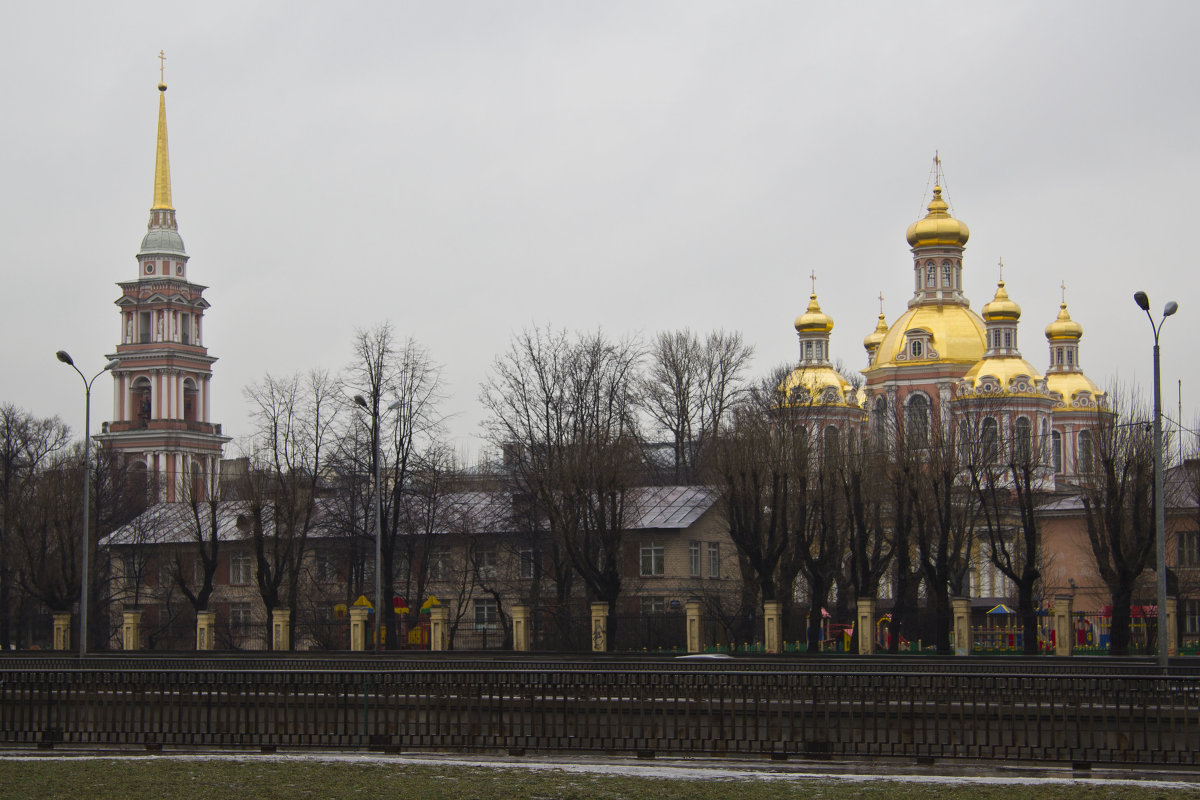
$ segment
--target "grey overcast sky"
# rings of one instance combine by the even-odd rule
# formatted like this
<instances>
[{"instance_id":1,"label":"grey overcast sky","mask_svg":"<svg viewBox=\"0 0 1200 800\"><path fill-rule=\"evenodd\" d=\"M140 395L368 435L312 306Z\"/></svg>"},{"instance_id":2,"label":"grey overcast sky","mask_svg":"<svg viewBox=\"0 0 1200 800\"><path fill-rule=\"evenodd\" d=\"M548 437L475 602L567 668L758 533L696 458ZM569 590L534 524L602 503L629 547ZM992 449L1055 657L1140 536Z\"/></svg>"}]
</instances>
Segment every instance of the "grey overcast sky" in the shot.
<instances>
[{"instance_id":1,"label":"grey overcast sky","mask_svg":"<svg viewBox=\"0 0 1200 800\"><path fill-rule=\"evenodd\" d=\"M992 298L1002 257L1009 294L1022 306L1021 351L1041 371L1048 365L1044 328L1057 314L1062 281L1072 316L1083 325L1082 363L1095 382L1150 385L1152 331L1130 295L1146 289L1157 312L1168 298L1181 305L1162 333L1165 407L1175 417L1177 381L1182 381L1183 420L1191 424L1200 406L1198 260L1191 248L1200 179L1200 4L1189 2L553 2L9 3L0 14L0 202L5 382L0 400L83 427L82 386L53 353L66 348L90 375L119 341L116 281L131 280L152 201L159 49L165 50L173 197L194 281L207 286L206 345L214 356L214 419L237 437L248 431L242 388L265 375L346 365L355 331L387 320L443 363L451 435L472 459L480 451L478 386L514 332L533 325L645 335L676 328L739 330L756 349L758 371L798 356L792 321L806 306L813 269L823 309L834 318L833 354L855 368L866 365L861 339L874 328L882 291L889 323L902 313L913 286L905 228L925 212L933 152L940 151L953 213L971 227L963 280L975 310ZM112 416L111 381L103 376L94 391L93 427Z\"/></svg>"}]
</instances>

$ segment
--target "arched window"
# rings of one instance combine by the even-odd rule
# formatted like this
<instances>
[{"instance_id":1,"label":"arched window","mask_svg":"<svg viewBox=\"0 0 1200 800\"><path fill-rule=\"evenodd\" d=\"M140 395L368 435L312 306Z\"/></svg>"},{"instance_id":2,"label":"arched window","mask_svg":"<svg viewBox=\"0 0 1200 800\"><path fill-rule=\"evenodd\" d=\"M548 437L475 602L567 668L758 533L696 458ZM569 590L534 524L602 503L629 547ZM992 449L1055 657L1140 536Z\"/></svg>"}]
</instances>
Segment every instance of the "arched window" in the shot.
<instances>
[{"instance_id":1,"label":"arched window","mask_svg":"<svg viewBox=\"0 0 1200 800\"><path fill-rule=\"evenodd\" d=\"M1004 344L1005 348L1011 348L1013 345L1012 339L1013 333L1011 329L1004 329Z\"/></svg>"},{"instance_id":2,"label":"arched window","mask_svg":"<svg viewBox=\"0 0 1200 800\"><path fill-rule=\"evenodd\" d=\"M929 440L929 400L924 394L913 394L908 401L906 411L906 434L909 447L916 448L925 448Z\"/></svg>"},{"instance_id":3,"label":"arched window","mask_svg":"<svg viewBox=\"0 0 1200 800\"><path fill-rule=\"evenodd\" d=\"M881 396L876 398L874 406L874 433L877 446L882 447L885 441L887 410L887 402L885 397Z\"/></svg>"},{"instance_id":4,"label":"arched window","mask_svg":"<svg viewBox=\"0 0 1200 800\"><path fill-rule=\"evenodd\" d=\"M1093 467L1093 440L1091 432L1087 430L1083 430L1078 434L1076 461L1076 471L1080 473L1087 473L1092 471Z\"/></svg>"},{"instance_id":5,"label":"arched window","mask_svg":"<svg viewBox=\"0 0 1200 800\"><path fill-rule=\"evenodd\" d=\"M1063 458L1062 437L1060 432L1056 431L1051 434L1051 456L1053 468L1055 473L1062 473L1063 469Z\"/></svg>"},{"instance_id":6,"label":"arched window","mask_svg":"<svg viewBox=\"0 0 1200 800\"><path fill-rule=\"evenodd\" d=\"M927 267L926 284L927 288L932 288L936 287L936 270L933 262L927 262Z\"/></svg>"},{"instance_id":7,"label":"arched window","mask_svg":"<svg viewBox=\"0 0 1200 800\"><path fill-rule=\"evenodd\" d=\"M911 346L911 353L914 358L922 358L923 348L922 343L920 339L912 341Z\"/></svg>"},{"instance_id":8,"label":"arched window","mask_svg":"<svg viewBox=\"0 0 1200 800\"><path fill-rule=\"evenodd\" d=\"M942 268L942 288L951 288L952 283L951 276L951 267L949 262L944 262Z\"/></svg>"},{"instance_id":9,"label":"arched window","mask_svg":"<svg viewBox=\"0 0 1200 800\"><path fill-rule=\"evenodd\" d=\"M995 418L989 417L983 420L981 434L981 451L982 463L986 465L995 465L998 459L998 423Z\"/></svg>"},{"instance_id":10,"label":"arched window","mask_svg":"<svg viewBox=\"0 0 1200 800\"><path fill-rule=\"evenodd\" d=\"M152 417L152 388L149 379L144 375L134 380L131 386L131 400L130 419L141 427L147 427L149 421Z\"/></svg>"},{"instance_id":11,"label":"arched window","mask_svg":"<svg viewBox=\"0 0 1200 800\"><path fill-rule=\"evenodd\" d=\"M199 397L195 380L188 378L183 381L184 399L183 418L187 421L193 422L198 421L199 405L198 399Z\"/></svg>"},{"instance_id":12,"label":"arched window","mask_svg":"<svg viewBox=\"0 0 1200 800\"><path fill-rule=\"evenodd\" d=\"M826 427L824 434L824 456L827 463L836 463L840 458L841 449L840 444L840 430L835 426L831 425Z\"/></svg>"},{"instance_id":13,"label":"arched window","mask_svg":"<svg viewBox=\"0 0 1200 800\"><path fill-rule=\"evenodd\" d=\"M1014 455L1017 464L1025 465L1030 463L1032 456L1032 428L1030 420L1026 417L1019 417L1015 425L1015 448Z\"/></svg>"}]
</instances>

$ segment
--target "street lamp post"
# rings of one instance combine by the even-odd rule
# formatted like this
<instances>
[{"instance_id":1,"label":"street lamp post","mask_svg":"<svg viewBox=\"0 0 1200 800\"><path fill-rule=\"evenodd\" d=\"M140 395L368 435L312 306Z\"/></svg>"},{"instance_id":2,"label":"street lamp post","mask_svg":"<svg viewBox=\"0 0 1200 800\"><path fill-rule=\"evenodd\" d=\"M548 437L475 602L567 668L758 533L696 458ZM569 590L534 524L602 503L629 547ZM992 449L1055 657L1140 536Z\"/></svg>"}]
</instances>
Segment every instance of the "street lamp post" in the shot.
<instances>
[{"instance_id":1,"label":"street lamp post","mask_svg":"<svg viewBox=\"0 0 1200 800\"><path fill-rule=\"evenodd\" d=\"M1153 433L1154 465L1154 504L1157 565L1156 576L1157 580L1158 656L1159 665L1165 670L1167 666L1167 614L1166 607L1167 589L1166 585L1165 502L1163 480L1162 447L1162 418L1159 333L1166 318L1177 312L1178 304L1173 301L1166 303L1160 320L1156 323L1150 312L1148 295L1141 290L1134 294L1135 303L1147 314L1154 335L1153 358L1153 404L1154 424Z\"/></svg>"},{"instance_id":2,"label":"street lamp post","mask_svg":"<svg viewBox=\"0 0 1200 800\"><path fill-rule=\"evenodd\" d=\"M353 402L368 412L372 418L372 437L374 468L375 500L375 616L375 647L377 651L382 649L383 588L382 553L382 509L380 463L379 434L380 412L362 394L354 394ZM391 404L387 410L394 410L400 406L398 401Z\"/></svg>"},{"instance_id":3,"label":"street lamp post","mask_svg":"<svg viewBox=\"0 0 1200 800\"><path fill-rule=\"evenodd\" d=\"M93 382L103 373L119 366L119 359L111 360L89 380L83 374L66 351L60 349L56 354L56 358L74 369L82 380L85 388L85 421L82 516L82 564L80 606L79 655L82 659L86 654L88 625L89 561L90 538L89 533L90 474L90 392Z\"/></svg>"}]
</instances>

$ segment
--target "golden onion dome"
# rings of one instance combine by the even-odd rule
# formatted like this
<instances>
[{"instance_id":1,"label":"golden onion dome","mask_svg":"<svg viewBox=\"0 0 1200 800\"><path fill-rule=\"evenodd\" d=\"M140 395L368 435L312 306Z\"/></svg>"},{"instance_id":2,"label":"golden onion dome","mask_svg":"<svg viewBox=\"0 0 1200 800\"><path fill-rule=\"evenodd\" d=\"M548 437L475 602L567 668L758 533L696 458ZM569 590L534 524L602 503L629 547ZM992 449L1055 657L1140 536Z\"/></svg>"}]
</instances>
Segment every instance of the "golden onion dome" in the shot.
<instances>
[{"instance_id":1,"label":"golden onion dome","mask_svg":"<svg viewBox=\"0 0 1200 800\"><path fill-rule=\"evenodd\" d=\"M814 292L810 297L810 302L805 313L795 320L794 326L798 333L804 334L821 333L829 333L833 328L834 324L832 318L822 312L817 300L817 296Z\"/></svg>"},{"instance_id":2,"label":"golden onion dome","mask_svg":"<svg viewBox=\"0 0 1200 800\"><path fill-rule=\"evenodd\" d=\"M784 404L788 406L857 405L855 393L846 378L829 366L805 366L794 369L784 378L779 387L785 398Z\"/></svg>"},{"instance_id":3,"label":"golden onion dome","mask_svg":"<svg viewBox=\"0 0 1200 800\"><path fill-rule=\"evenodd\" d=\"M992 357L980 360L960 380L969 383L976 392L987 393L1026 394L1040 394L1039 386L1044 379L1029 362L1018 356Z\"/></svg>"},{"instance_id":4,"label":"golden onion dome","mask_svg":"<svg viewBox=\"0 0 1200 800\"><path fill-rule=\"evenodd\" d=\"M1021 315L1021 308L1009 298L1005 288L1005 281L999 280L994 299L983 307L982 314L985 321L1017 321Z\"/></svg>"},{"instance_id":5,"label":"golden onion dome","mask_svg":"<svg viewBox=\"0 0 1200 800\"><path fill-rule=\"evenodd\" d=\"M863 342L864 348L869 352L874 352L884 340L888 331L885 315L881 313L878 318L877 326L873 332L864 338Z\"/></svg>"},{"instance_id":6,"label":"golden onion dome","mask_svg":"<svg viewBox=\"0 0 1200 800\"><path fill-rule=\"evenodd\" d=\"M907 242L914 248L935 245L964 246L968 240L970 233L967 225L951 216L948 211L948 204L942 199L942 186L935 186L932 199L928 207L926 217L910 225L907 230Z\"/></svg>"},{"instance_id":7,"label":"golden onion dome","mask_svg":"<svg viewBox=\"0 0 1200 800\"><path fill-rule=\"evenodd\" d=\"M981 318L967 306L958 304L932 305L913 306L893 323L879 347L870 369L903 366L922 362L900 358L907 350L909 332L918 330L930 332L930 345L935 355L929 355L925 362L931 361L972 365L981 359L986 349L985 327Z\"/></svg>"},{"instance_id":8,"label":"golden onion dome","mask_svg":"<svg viewBox=\"0 0 1200 800\"><path fill-rule=\"evenodd\" d=\"M1102 390L1082 372L1070 372L1066 373L1053 373L1047 376L1047 387L1050 392L1060 394L1063 405L1069 407L1073 405L1073 401L1079 393L1083 392L1091 396L1091 402L1103 404L1106 393Z\"/></svg>"},{"instance_id":9,"label":"golden onion dome","mask_svg":"<svg viewBox=\"0 0 1200 800\"><path fill-rule=\"evenodd\" d=\"M1046 327L1045 332L1046 338L1051 341L1060 340L1079 340L1083 334L1082 326L1071 318L1067 310L1067 304L1062 301L1057 319Z\"/></svg>"}]
</instances>

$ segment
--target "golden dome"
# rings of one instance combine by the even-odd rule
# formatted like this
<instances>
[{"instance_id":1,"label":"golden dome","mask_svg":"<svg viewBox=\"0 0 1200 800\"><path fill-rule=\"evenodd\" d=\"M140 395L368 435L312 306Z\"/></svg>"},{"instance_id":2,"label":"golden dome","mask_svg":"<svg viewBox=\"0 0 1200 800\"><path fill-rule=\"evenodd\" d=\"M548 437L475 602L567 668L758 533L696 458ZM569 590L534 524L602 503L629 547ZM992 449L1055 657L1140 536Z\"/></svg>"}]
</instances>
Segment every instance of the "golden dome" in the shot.
<instances>
[{"instance_id":1,"label":"golden dome","mask_svg":"<svg viewBox=\"0 0 1200 800\"><path fill-rule=\"evenodd\" d=\"M972 365L980 360L985 352L985 327L983 321L968 306L956 304L939 305L918 305L911 308L893 323L880 345L870 369L920 363L916 359L898 358L906 355L909 331L923 330L931 333L930 345L934 354L924 360Z\"/></svg>"},{"instance_id":2,"label":"golden dome","mask_svg":"<svg viewBox=\"0 0 1200 800\"><path fill-rule=\"evenodd\" d=\"M929 205L926 217L910 225L907 230L907 242L914 248L935 245L964 246L968 240L970 233L967 225L948 214L948 205L942 198L942 186L935 186L932 200Z\"/></svg>"},{"instance_id":3,"label":"golden dome","mask_svg":"<svg viewBox=\"0 0 1200 800\"><path fill-rule=\"evenodd\" d=\"M1005 320L1016 321L1021 317L1021 308L1009 298L1005 288L1005 281L999 280L994 299L983 307L982 314L984 320L989 321Z\"/></svg>"},{"instance_id":4,"label":"golden dome","mask_svg":"<svg viewBox=\"0 0 1200 800\"><path fill-rule=\"evenodd\" d=\"M1067 304L1062 301L1057 319L1046 327L1045 334L1047 340L1079 340L1083 334L1082 325L1072 320L1067 310Z\"/></svg>"},{"instance_id":5,"label":"golden dome","mask_svg":"<svg viewBox=\"0 0 1200 800\"><path fill-rule=\"evenodd\" d=\"M881 313L878 318L877 326L874 331L863 339L864 348L869 352L875 351L884 340L888 331L885 315Z\"/></svg>"},{"instance_id":6,"label":"golden dome","mask_svg":"<svg viewBox=\"0 0 1200 800\"><path fill-rule=\"evenodd\" d=\"M961 380L970 384L975 391L983 393L1028 394L1041 394L1039 387L1043 378L1029 362L1018 356L990 357L979 361L965 374Z\"/></svg>"},{"instance_id":7,"label":"golden dome","mask_svg":"<svg viewBox=\"0 0 1200 800\"><path fill-rule=\"evenodd\" d=\"M1084 392L1091 396L1091 403L1103 403L1106 393L1099 389L1097 385L1081 372L1070 372L1066 373L1053 373L1047 376L1047 387L1050 392L1057 393L1061 396L1063 405L1069 407L1073 405L1073 401L1077 394Z\"/></svg>"},{"instance_id":8,"label":"golden dome","mask_svg":"<svg viewBox=\"0 0 1200 800\"><path fill-rule=\"evenodd\" d=\"M823 333L829 333L833 328L833 319L822 312L817 300L817 296L814 292L810 297L810 302L805 313L795 320L794 326L798 333L802 334Z\"/></svg>"},{"instance_id":9,"label":"golden dome","mask_svg":"<svg viewBox=\"0 0 1200 800\"><path fill-rule=\"evenodd\" d=\"M779 389L785 395L785 406L830 405L857 405L855 394L850 384L840 373L828 366L807 366L793 369L780 384Z\"/></svg>"}]
</instances>

